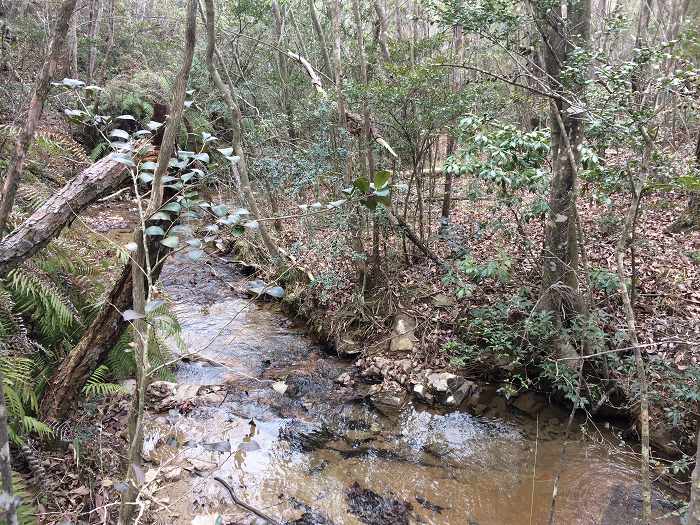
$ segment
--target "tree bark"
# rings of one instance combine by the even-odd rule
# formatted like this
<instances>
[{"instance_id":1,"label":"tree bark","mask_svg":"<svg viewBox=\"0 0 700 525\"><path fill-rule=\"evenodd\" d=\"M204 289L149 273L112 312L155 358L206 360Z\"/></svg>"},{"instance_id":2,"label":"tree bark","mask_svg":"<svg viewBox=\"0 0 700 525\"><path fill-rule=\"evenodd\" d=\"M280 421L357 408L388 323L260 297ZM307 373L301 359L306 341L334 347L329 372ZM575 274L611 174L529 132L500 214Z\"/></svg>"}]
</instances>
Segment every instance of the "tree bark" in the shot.
<instances>
[{"instance_id":1,"label":"tree bark","mask_svg":"<svg viewBox=\"0 0 700 525\"><path fill-rule=\"evenodd\" d=\"M78 79L78 33L77 35L78 16L77 9L73 13L68 30L68 43L66 55L66 60L65 73L68 78Z\"/></svg>"},{"instance_id":2,"label":"tree bark","mask_svg":"<svg viewBox=\"0 0 700 525\"><path fill-rule=\"evenodd\" d=\"M73 347L62 361L49 381L40 408L42 416L46 420L60 421L71 411L83 387L97 366L105 360L110 350L115 346L128 324L122 317L122 312L130 308L132 301L132 281L130 264L126 264L119 278L115 283L99 312L77 345Z\"/></svg>"},{"instance_id":3,"label":"tree bark","mask_svg":"<svg viewBox=\"0 0 700 525\"><path fill-rule=\"evenodd\" d=\"M7 419L7 411L3 387L4 383L2 374L0 371L0 474L2 485L2 489L0 493L0 523L5 523L9 525L18 525L17 510L20 503L20 499L13 495L11 458L10 452Z\"/></svg>"},{"instance_id":4,"label":"tree bark","mask_svg":"<svg viewBox=\"0 0 700 525\"><path fill-rule=\"evenodd\" d=\"M360 0L353 0L353 15L355 20L360 67L360 81L367 88L369 83L367 59L365 49L361 12L360 11ZM365 150L365 155L367 163L368 177L370 181L374 182L375 166L375 162L372 147L372 127L368 102L365 98L363 105L363 130L362 135L365 140L359 144L364 144ZM372 285L379 270L380 264L380 237L379 226L375 210L372 214L372 245L371 266L370 285Z\"/></svg>"},{"instance_id":5,"label":"tree bark","mask_svg":"<svg viewBox=\"0 0 700 525\"><path fill-rule=\"evenodd\" d=\"M323 29L319 21L318 15L315 6L315 0L308 0L311 22L318 41L322 59L326 72L329 77L333 77L333 70L332 68L325 36Z\"/></svg>"},{"instance_id":6,"label":"tree bark","mask_svg":"<svg viewBox=\"0 0 700 525\"><path fill-rule=\"evenodd\" d=\"M550 103L553 177L550 186L549 211L546 223L543 260L541 309L552 312L559 324L562 320L563 312L575 311L580 304L578 297L578 254L576 224L575 219L576 215L577 167L580 155L579 147L583 139L583 124L579 114L559 97ZM574 50L588 45L590 41L591 0L570 1L561 5L561 13L555 10L540 14L540 20L547 28L541 30L544 41L544 62L550 81L550 89L555 94L560 94L563 89L561 75L563 65ZM573 94L580 99L584 97L585 84L575 83L566 91L569 97ZM571 151L574 157L574 162L568 157Z\"/></svg>"},{"instance_id":7,"label":"tree bark","mask_svg":"<svg viewBox=\"0 0 700 525\"><path fill-rule=\"evenodd\" d=\"M453 174L451 170L443 170L445 178L443 198L441 214L441 228L447 228L449 225L449 219L452 195ZM460 64L464 61L463 29L460 25L453 26L453 44L456 64ZM458 93L461 89L462 77L462 73L457 67L452 70L451 88L453 93ZM446 155L449 156L453 155L456 149L456 142L454 133L451 133L448 139Z\"/></svg>"},{"instance_id":8,"label":"tree bark","mask_svg":"<svg viewBox=\"0 0 700 525\"><path fill-rule=\"evenodd\" d=\"M144 434L143 423L145 408L145 394L151 379L151 371L149 355L149 344L151 340L152 325L146 322L146 306L151 298L159 270L154 267L154 261L150 249L151 240L146 234L147 221L163 205L164 186L163 179L174 151L181 124L188 82L196 44L196 21L198 0L189 0L187 6L187 21L184 50L181 67L175 79L171 101L171 111L165 127L158 159L158 163L152 183L151 198L145 215L139 200L140 222L134 232L134 238L137 248L131 262L132 293L133 309L138 316L133 322L136 364L136 386L129 415L128 490L123 494L119 522L124 525L131 523L139 490L138 472L141 464ZM156 258L160 250L154 247Z\"/></svg>"},{"instance_id":9,"label":"tree bark","mask_svg":"<svg viewBox=\"0 0 700 525\"><path fill-rule=\"evenodd\" d=\"M695 461L695 465L692 476L691 487L691 495L687 513L688 521L687 525L700 525L700 421L698 421L697 440L697 449Z\"/></svg>"},{"instance_id":10,"label":"tree bark","mask_svg":"<svg viewBox=\"0 0 700 525\"><path fill-rule=\"evenodd\" d=\"M6 275L8 271L17 266L43 248L74 220L77 215L101 195L123 184L129 175L125 165L108 156L102 159L79 174L49 199L14 231L0 242L0 276Z\"/></svg>"},{"instance_id":11,"label":"tree bark","mask_svg":"<svg viewBox=\"0 0 700 525\"><path fill-rule=\"evenodd\" d=\"M624 253L630 248L634 235L634 228L643 190L651 168L650 164L653 151L653 143L644 130L641 130L645 140L645 149L642 157L640 175L637 182L631 181L632 198L621 236L616 247L617 276L620 283L623 305L630 341L634 349L634 353L640 392L640 401L639 418L642 450L641 454L642 458L641 471L642 478L643 514L642 521L643 525L649 525L651 518L651 483L649 475L649 466L650 452L648 387L644 362L641 354L636 327L635 315L624 269Z\"/></svg>"},{"instance_id":12,"label":"tree bark","mask_svg":"<svg viewBox=\"0 0 700 525\"><path fill-rule=\"evenodd\" d=\"M336 93L338 112L339 128L347 130L347 109L344 90L342 50L342 31L341 27L342 5L340 0L331 0L332 21L334 42L333 55ZM351 180L351 173L349 156L347 156L343 165L343 180L346 185L350 184Z\"/></svg>"},{"instance_id":13,"label":"tree bark","mask_svg":"<svg viewBox=\"0 0 700 525\"><path fill-rule=\"evenodd\" d=\"M287 63L287 54L282 50L284 22L279 6L276 0L271 1L271 9L275 24L275 34L277 46L279 50L277 54L277 62L280 79L282 86L281 93L283 110L286 116L288 135L291 142L296 141L296 132L294 127L293 112L289 92L289 79Z\"/></svg>"},{"instance_id":14,"label":"tree bark","mask_svg":"<svg viewBox=\"0 0 700 525\"><path fill-rule=\"evenodd\" d=\"M213 0L204 0L206 8L206 21L207 41L206 60L210 75L216 86L223 96L231 114L233 124L232 135L232 144L235 154L238 158L238 169L240 176L241 186L253 215L256 219L261 217L255 196L252 190L248 174L246 156L242 144L242 130L241 126L242 114L238 105L234 100L232 94L221 78L214 63L215 41L215 12ZM273 260L279 260L279 250L267 231L266 227L260 221L259 230L264 243Z\"/></svg>"},{"instance_id":15,"label":"tree bark","mask_svg":"<svg viewBox=\"0 0 700 525\"><path fill-rule=\"evenodd\" d=\"M91 82L94 82L97 59L97 45L100 29L102 10L102 0L91 0L90 9L90 20L89 33L90 43L88 59L88 77Z\"/></svg>"},{"instance_id":16,"label":"tree bark","mask_svg":"<svg viewBox=\"0 0 700 525\"><path fill-rule=\"evenodd\" d=\"M76 5L76 0L64 0L59 9L57 18L48 56L35 83L27 117L23 128L16 140L13 153L6 171L2 193L0 197L0 238L5 235L16 192L21 176L27 153L35 134L36 128L43 112L43 107L49 92L52 79L60 62L66 40L66 35L70 21Z\"/></svg>"},{"instance_id":17,"label":"tree bark","mask_svg":"<svg viewBox=\"0 0 700 525\"><path fill-rule=\"evenodd\" d=\"M390 54L387 40L388 36L388 25L387 16L383 5L382 4L382 0L374 0L374 8L377 15L379 28L378 37L379 47L382 59L385 64L390 61Z\"/></svg>"}]
</instances>

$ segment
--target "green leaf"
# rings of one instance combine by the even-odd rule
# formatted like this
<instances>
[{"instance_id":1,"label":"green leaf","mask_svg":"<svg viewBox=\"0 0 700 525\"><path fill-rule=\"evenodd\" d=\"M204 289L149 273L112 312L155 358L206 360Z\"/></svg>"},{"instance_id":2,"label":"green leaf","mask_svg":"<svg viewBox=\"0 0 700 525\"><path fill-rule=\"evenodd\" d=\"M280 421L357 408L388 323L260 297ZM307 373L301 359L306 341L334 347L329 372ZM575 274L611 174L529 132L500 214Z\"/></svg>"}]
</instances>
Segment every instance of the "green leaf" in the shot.
<instances>
[{"instance_id":1,"label":"green leaf","mask_svg":"<svg viewBox=\"0 0 700 525\"><path fill-rule=\"evenodd\" d=\"M150 313L152 312L161 306L165 304L165 301L159 299L157 300L152 300L148 302L145 306L145 313Z\"/></svg>"},{"instance_id":2,"label":"green leaf","mask_svg":"<svg viewBox=\"0 0 700 525\"><path fill-rule=\"evenodd\" d=\"M229 148L217 149L217 151L218 151L223 155L228 157L228 156L232 155L233 151L233 148L231 147L227 147Z\"/></svg>"},{"instance_id":3,"label":"green leaf","mask_svg":"<svg viewBox=\"0 0 700 525\"><path fill-rule=\"evenodd\" d=\"M137 120L131 115L125 114L123 115L121 115L114 118L116 119L125 120L129 120L133 121Z\"/></svg>"},{"instance_id":4,"label":"green leaf","mask_svg":"<svg viewBox=\"0 0 700 525\"><path fill-rule=\"evenodd\" d=\"M364 194L369 192L370 186L369 180L365 177L359 177L353 182L353 187L359 191L360 193Z\"/></svg>"},{"instance_id":5,"label":"green leaf","mask_svg":"<svg viewBox=\"0 0 700 525\"><path fill-rule=\"evenodd\" d=\"M374 173L374 184L376 189L380 190L387 186L389 181L391 177L391 173L387 170L380 170Z\"/></svg>"},{"instance_id":6,"label":"green leaf","mask_svg":"<svg viewBox=\"0 0 700 525\"><path fill-rule=\"evenodd\" d=\"M149 121L147 124L147 128L152 131L154 131L156 130L163 125L162 123L154 121Z\"/></svg>"},{"instance_id":7,"label":"green leaf","mask_svg":"<svg viewBox=\"0 0 700 525\"><path fill-rule=\"evenodd\" d=\"M179 238L176 236L170 236L160 241L161 244L167 247L174 249L178 247L179 243Z\"/></svg>"},{"instance_id":8,"label":"green leaf","mask_svg":"<svg viewBox=\"0 0 700 525\"><path fill-rule=\"evenodd\" d=\"M161 209L161 210L166 211L170 211L175 213L179 213L183 207L177 202L172 201L174 202L169 202L164 205Z\"/></svg>"},{"instance_id":9,"label":"green leaf","mask_svg":"<svg viewBox=\"0 0 700 525\"><path fill-rule=\"evenodd\" d=\"M207 153L203 152L204 153L199 153L195 155L194 154L194 159L204 163L209 163L210 159L209 155Z\"/></svg>"},{"instance_id":10,"label":"green leaf","mask_svg":"<svg viewBox=\"0 0 700 525\"><path fill-rule=\"evenodd\" d=\"M124 155L118 155L116 154L111 157L114 161L118 162L130 167L134 167L136 165L135 164L131 158Z\"/></svg>"},{"instance_id":11,"label":"green leaf","mask_svg":"<svg viewBox=\"0 0 700 525\"><path fill-rule=\"evenodd\" d=\"M151 183L154 177L152 174L145 172L139 175L140 180L146 184Z\"/></svg>"},{"instance_id":12,"label":"green leaf","mask_svg":"<svg viewBox=\"0 0 700 525\"><path fill-rule=\"evenodd\" d=\"M378 197L388 197L390 192L391 191L387 188L386 188L374 192L374 195Z\"/></svg>"},{"instance_id":13,"label":"green leaf","mask_svg":"<svg viewBox=\"0 0 700 525\"><path fill-rule=\"evenodd\" d=\"M152 220L162 220L169 221L171 218L168 214L160 211L155 213L149 218Z\"/></svg>"},{"instance_id":14,"label":"green leaf","mask_svg":"<svg viewBox=\"0 0 700 525\"><path fill-rule=\"evenodd\" d=\"M121 138L127 140L128 140L130 136L128 135L130 134L125 131L120 129L115 129L110 132L110 136L115 137Z\"/></svg>"},{"instance_id":15,"label":"green leaf","mask_svg":"<svg viewBox=\"0 0 700 525\"><path fill-rule=\"evenodd\" d=\"M166 235L162 227L154 225L147 227L145 231L146 235L153 236L162 236Z\"/></svg>"},{"instance_id":16,"label":"green leaf","mask_svg":"<svg viewBox=\"0 0 700 525\"><path fill-rule=\"evenodd\" d=\"M214 206L211 208L214 214L215 213L218 217L222 217L228 214L228 207L223 204L219 204L221 205Z\"/></svg>"},{"instance_id":17,"label":"green leaf","mask_svg":"<svg viewBox=\"0 0 700 525\"><path fill-rule=\"evenodd\" d=\"M157 167L157 163L150 161L148 161L141 164L141 169L151 171L155 170Z\"/></svg>"},{"instance_id":18,"label":"green leaf","mask_svg":"<svg viewBox=\"0 0 700 525\"><path fill-rule=\"evenodd\" d=\"M75 79L68 78L64 78L61 83L63 85L72 89L76 89L85 86L85 82Z\"/></svg>"},{"instance_id":19,"label":"green leaf","mask_svg":"<svg viewBox=\"0 0 700 525\"><path fill-rule=\"evenodd\" d=\"M141 319L145 317L143 314L140 314L135 311L131 309L127 310L125 310L122 314L123 319L126 321L136 320L137 319Z\"/></svg>"}]
</instances>

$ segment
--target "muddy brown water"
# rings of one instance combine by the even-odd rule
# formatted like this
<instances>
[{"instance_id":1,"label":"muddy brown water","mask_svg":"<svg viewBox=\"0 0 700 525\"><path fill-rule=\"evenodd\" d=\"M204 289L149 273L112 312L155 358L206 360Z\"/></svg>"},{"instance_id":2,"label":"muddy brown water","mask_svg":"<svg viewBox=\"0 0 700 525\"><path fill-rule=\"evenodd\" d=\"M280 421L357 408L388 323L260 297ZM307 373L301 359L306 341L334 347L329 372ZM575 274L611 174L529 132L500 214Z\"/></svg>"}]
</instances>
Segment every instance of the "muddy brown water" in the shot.
<instances>
[{"instance_id":1,"label":"muddy brown water","mask_svg":"<svg viewBox=\"0 0 700 525\"><path fill-rule=\"evenodd\" d=\"M234 505L214 476L227 480L241 499L284 523L345 525L407 523L469 525L547 524L554 477L558 468L566 414L551 408L538 420L507 410L490 410L480 417L461 410L445 412L410 403L397 412L381 412L363 399L359 389L341 387L333 380L352 365L321 349L273 303L250 302L242 292L246 279L233 265L217 260L194 263L179 255L163 271L164 290L182 326L182 339L187 351L198 353L176 368L177 382L184 385L227 385L225 396L187 409L149 415L145 446L157 460L150 467L155 476L156 519L161 523L190 524L195 516L220 513L224 523L256 524L265 522ZM583 433L577 421L575 440L569 444L557 504L556 524L634 524L641 505L635 459L615 443L613 434L588 424ZM673 510L660 493L655 496L655 513L658 517ZM288 390L282 395L271 387L283 380ZM176 481L160 479L174 468ZM678 523L677 518L663 518L655 523Z\"/></svg>"}]
</instances>

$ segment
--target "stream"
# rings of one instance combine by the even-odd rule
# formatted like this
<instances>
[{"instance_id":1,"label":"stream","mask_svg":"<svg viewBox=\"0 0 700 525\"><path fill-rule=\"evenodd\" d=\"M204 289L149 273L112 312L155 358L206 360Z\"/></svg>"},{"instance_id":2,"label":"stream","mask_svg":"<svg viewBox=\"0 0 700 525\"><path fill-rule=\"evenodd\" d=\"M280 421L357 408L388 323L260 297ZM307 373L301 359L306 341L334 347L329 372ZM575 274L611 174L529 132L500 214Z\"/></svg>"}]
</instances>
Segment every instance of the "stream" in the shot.
<instances>
[{"instance_id":1,"label":"stream","mask_svg":"<svg viewBox=\"0 0 700 525\"><path fill-rule=\"evenodd\" d=\"M400 410L387 413L374 409L359 391L337 385L333 380L352 365L327 353L305 334L303 327L287 318L276 303L250 302L243 292L248 279L224 261L191 262L178 254L162 274L164 289L182 326L182 341L188 352L198 351L176 369L178 392L198 393L193 401L148 417L144 455L165 480L153 494L163 507L155 513L162 524L190 524L195 516L220 512L224 523L253 524L265 522L233 504L214 476L227 480L242 500L285 523L338 525L411 523L468 525L547 524L553 479L559 462L566 413L548 407L538 420L508 410L488 411L479 417L460 410L445 412L410 403ZM629 524L641 508L639 486L633 459L612 443L613 433L587 425L583 434L577 421L575 440L569 444L557 502L557 524ZM660 495L654 499L656 516L673 510ZM655 523L679 523L666 518Z\"/></svg>"}]
</instances>

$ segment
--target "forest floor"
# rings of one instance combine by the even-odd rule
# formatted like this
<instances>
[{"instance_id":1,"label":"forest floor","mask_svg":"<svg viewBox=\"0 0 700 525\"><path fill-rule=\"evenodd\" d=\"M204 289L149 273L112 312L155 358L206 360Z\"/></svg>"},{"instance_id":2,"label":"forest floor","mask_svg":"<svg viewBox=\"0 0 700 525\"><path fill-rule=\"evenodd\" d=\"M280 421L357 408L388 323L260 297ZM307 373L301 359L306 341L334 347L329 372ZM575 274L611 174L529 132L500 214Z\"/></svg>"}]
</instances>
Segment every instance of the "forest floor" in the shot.
<instances>
[{"instance_id":1,"label":"forest floor","mask_svg":"<svg viewBox=\"0 0 700 525\"><path fill-rule=\"evenodd\" d=\"M523 371L489 359L458 360L452 343L463 339L465 323L476 309L505 307L504 324L515 323L522 314L512 300L524 286L536 291L540 272L537 257L541 243L542 224L532 221L519 230L510 210L490 201L455 200L449 239L441 238L434 228L424 232L433 250L454 265L468 256L481 265L500 260L508 275L504 279L488 278L458 294L460 286L445 279L444 270L409 247L410 265L402 258L387 259L385 253L401 254L401 246L383 247L382 280L363 297L358 296L348 242L333 215L285 221L280 239L301 266L314 275L314 283L288 282L286 304L344 355L355 357L355 373L348 381L369 381L393 395L411 392L416 376L445 371L479 382L516 384L508 402L523 400L528 386L546 395L545 385L513 382ZM668 233L667 228L686 206L686 196L665 192L644 195L644 211L638 219L635 261L637 276L635 307L641 342L649 360L652 399L652 438L662 467L665 458L676 459L692 448L695 411L692 392L697 392L698 378L689 373L700 367L700 350L696 344L700 336L700 232ZM87 401L64 428L69 429L91 428L95 439L84 440L81 451L71 445L43 456L51 487L51 501L44 496L40 511L45 522L88 508L91 501L99 508L96 515L107 516L103 503L114 506L121 460L118 451L124 450L128 400L122 395L99 401ZM620 334L626 327L619 298L610 287L615 272L614 249L626 203L616 199L606 204L599 203L584 190L579 202L581 224L586 236L587 263L597 279L590 291L606 336L624 346ZM132 205L128 202L103 204L83 218L93 233L127 240L131 226L124 219ZM625 395L626 405L605 414L630 414L634 400L634 375L619 373L614 378ZM296 201L281 202L281 215L299 214ZM454 191L456 196L466 195L471 181L457 178ZM102 241L99 259L116 261L114 250ZM410 377L402 377L400 364L410 360ZM438 204L425 212L437 223ZM531 400L519 403L526 411L539 403ZM116 270L116 266L106 268L105 285ZM262 269L260 277L274 279L274 271ZM99 486L86 486L87 480L101 479ZM404 322L403 332L397 337L397 321ZM403 345L391 344L400 338Z\"/></svg>"},{"instance_id":2,"label":"forest floor","mask_svg":"<svg viewBox=\"0 0 700 525\"><path fill-rule=\"evenodd\" d=\"M445 271L408 245L410 264L402 258L386 259L385 253L401 253L401 246L382 247L383 260L377 286L360 299L347 244L334 219L284 223L284 239L305 269L313 269L314 281L311 286L289 290L288 300L338 347L340 353L354 354L361 350L360 367L371 368L377 357L395 361L410 357L413 365L430 371L448 370L474 379L508 381L515 387L508 392L514 397L531 387L545 392L548 386L521 380L528 372L475 356L459 359L454 343L462 340L467 322L478 309L505 312L504 329L532 313L532 302L524 306L513 301L527 289L531 297L537 295L541 270L539 260L543 229L540 220L518 225L511 210L492 201L459 199L471 189L472 181L459 177L455 182L451 230L447 240L436 232L440 202L424 212L434 226L422 236L430 239L430 247L454 266L468 256L471 265L504 269L503 278L486 278L466 286L445 278ZM655 449L664 456L676 458L693 450L697 412L697 392L700 385L700 248L700 231L669 233L668 228L686 207L688 196L666 191L645 193L642 213L638 216L633 259L627 254L628 276L635 265L635 310L641 348L648 358L652 398L652 438ZM608 202L600 202L583 186L578 205L589 277L580 277L584 289L590 290L591 305L605 341L597 350L628 357L632 354L625 336L626 324L616 283L615 248L628 203L614 194ZM612 395L610 400L624 399L624 406L616 407L611 400L600 414L629 415L634 412L636 385L633 372L623 361L611 376L622 395ZM413 343L400 351L391 343L399 317L407 322ZM395 390L402 378L388 373L386 388ZM281 214L293 214L298 208L291 200Z\"/></svg>"}]
</instances>

